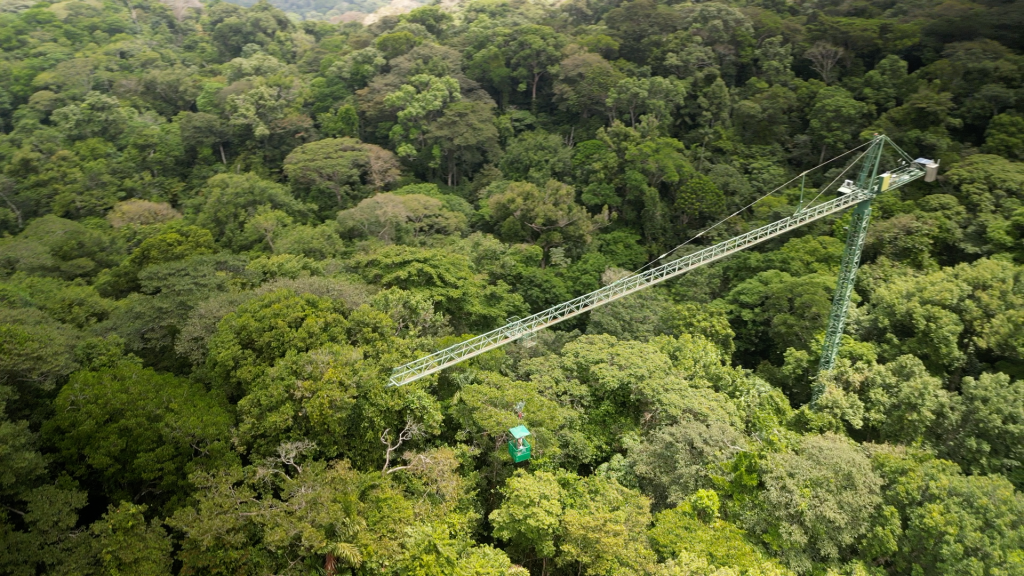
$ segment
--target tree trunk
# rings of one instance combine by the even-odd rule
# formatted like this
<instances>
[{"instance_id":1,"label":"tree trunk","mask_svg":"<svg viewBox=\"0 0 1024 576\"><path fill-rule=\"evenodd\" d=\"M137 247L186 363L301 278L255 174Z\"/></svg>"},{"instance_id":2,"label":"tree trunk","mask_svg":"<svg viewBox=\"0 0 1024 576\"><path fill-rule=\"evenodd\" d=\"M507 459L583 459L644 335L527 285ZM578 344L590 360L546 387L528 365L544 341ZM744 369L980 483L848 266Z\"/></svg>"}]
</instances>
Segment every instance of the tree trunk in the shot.
<instances>
[{"instance_id":1,"label":"tree trunk","mask_svg":"<svg viewBox=\"0 0 1024 576\"><path fill-rule=\"evenodd\" d=\"M820 164L824 161L824 157L826 152L826 144L823 144L820 155L819 160L819 164Z\"/></svg>"},{"instance_id":2,"label":"tree trunk","mask_svg":"<svg viewBox=\"0 0 1024 576\"><path fill-rule=\"evenodd\" d=\"M709 134L706 134L702 143L702 145L697 171L701 173L703 163L703 159L706 148L706 144L708 137L709 139Z\"/></svg>"},{"instance_id":3,"label":"tree trunk","mask_svg":"<svg viewBox=\"0 0 1024 576\"><path fill-rule=\"evenodd\" d=\"M5 193L0 192L0 196L2 196L5 202L10 208L15 215L17 219L19 231L23 226L23 217L21 212L15 204L9 199Z\"/></svg>"},{"instance_id":4,"label":"tree trunk","mask_svg":"<svg viewBox=\"0 0 1024 576\"><path fill-rule=\"evenodd\" d=\"M218 145L220 151L221 159L222 157L222 162L225 166L227 165L226 156L223 145L224 144L220 143Z\"/></svg>"},{"instance_id":5,"label":"tree trunk","mask_svg":"<svg viewBox=\"0 0 1024 576\"><path fill-rule=\"evenodd\" d=\"M331 553L327 553L325 561L325 568L324 568L326 576L335 576L336 572L336 564L337 564L335 556Z\"/></svg>"},{"instance_id":6,"label":"tree trunk","mask_svg":"<svg viewBox=\"0 0 1024 576\"><path fill-rule=\"evenodd\" d=\"M541 78L542 73L535 73L534 76L532 88L532 94L531 101L535 101L536 99L537 85L538 87L540 76Z\"/></svg>"}]
</instances>

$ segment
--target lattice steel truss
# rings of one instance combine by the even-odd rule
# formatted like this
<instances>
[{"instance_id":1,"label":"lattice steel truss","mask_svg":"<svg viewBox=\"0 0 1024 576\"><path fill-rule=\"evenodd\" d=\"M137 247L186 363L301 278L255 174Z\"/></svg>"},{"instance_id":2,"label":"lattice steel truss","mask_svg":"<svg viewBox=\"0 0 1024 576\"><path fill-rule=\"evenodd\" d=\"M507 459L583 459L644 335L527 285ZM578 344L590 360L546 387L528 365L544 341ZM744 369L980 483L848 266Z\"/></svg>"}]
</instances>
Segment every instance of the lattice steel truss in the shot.
<instances>
[{"instance_id":1,"label":"lattice steel truss","mask_svg":"<svg viewBox=\"0 0 1024 576\"><path fill-rule=\"evenodd\" d=\"M884 149L887 144L908 162L910 167L921 167L910 161L910 157L885 136L877 136L864 154L863 162L857 180L858 187L869 191L869 198L856 205L851 214L847 237L822 348L819 364L819 372L831 371L835 364L844 331L852 294L869 223L871 212L871 199L879 194L897 186L887 175L879 175L879 167ZM813 392L812 400L816 401L822 390L817 388Z\"/></svg>"},{"instance_id":2,"label":"lattice steel truss","mask_svg":"<svg viewBox=\"0 0 1024 576\"><path fill-rule=\"evenodd\" d=\"M623 297L793 230L803 225L851 207L868 202L878 193L881 184L873 177L867 180L858 177L858 184L844 186L849 192L832 200L804 209L789 217L756 229L638 274L631 275L597 290L525 318L513 321L497 329L459 343L394 369L389 380L389 386L400 386L452 366L470 358L512 342L543 329ZM925 175L924 169L900 151L908 162L891 172L887 189L895 189ZM877 148L880 156L882 144L890 141L884 136L877 136L868 151Z\"/></svg>"}]
</instances>

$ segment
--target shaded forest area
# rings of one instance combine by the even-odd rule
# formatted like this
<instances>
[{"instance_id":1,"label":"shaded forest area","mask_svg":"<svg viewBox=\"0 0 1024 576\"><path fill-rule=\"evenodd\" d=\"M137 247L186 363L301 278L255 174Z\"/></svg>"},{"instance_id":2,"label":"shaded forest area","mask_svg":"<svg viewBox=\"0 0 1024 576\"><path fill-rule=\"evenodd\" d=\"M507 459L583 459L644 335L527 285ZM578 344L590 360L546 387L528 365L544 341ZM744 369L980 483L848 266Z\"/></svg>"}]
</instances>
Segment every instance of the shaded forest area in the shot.
<instances>
[{"instance_id":1,"label":"shaded forest area","mask_svg":"<svg viewBox=\"0 0 1024 576\"><path fill-rule=\"evenodd\" d=\"M929 575L1012 576L1024 570L1024 3L920 0L665 2L474 0L447 11L430 5L370 25L294 22L270 4L71 0L51 4L4 0L0 16L0 574L612 576ZM884 132L912 155L941 160L942 176L878 197L837 369L820 377L815 372L849 216L836 216L432 377L396 389L383 386L394 366L619 279L801 173L863 142ZM847 157L807 176L807 197L795 182L691 243L677 255L792 214L841 173ZM526 465L509 462L506 430L522 422L532 431L533 457Z\"/></svg>"}]
</instances>

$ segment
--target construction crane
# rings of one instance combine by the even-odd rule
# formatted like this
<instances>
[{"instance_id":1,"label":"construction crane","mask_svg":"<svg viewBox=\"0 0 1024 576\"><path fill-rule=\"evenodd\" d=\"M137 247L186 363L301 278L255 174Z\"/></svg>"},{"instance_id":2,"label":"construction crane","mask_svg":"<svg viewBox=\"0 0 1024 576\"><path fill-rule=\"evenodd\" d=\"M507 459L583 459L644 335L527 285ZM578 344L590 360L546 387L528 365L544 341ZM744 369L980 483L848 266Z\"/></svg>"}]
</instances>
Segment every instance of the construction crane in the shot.
<instances>
[{"instance_id":1,"label":"construction crane","mask_svg":"<svg viewBox=\"0 0 1024 576\"><path fill-rule=\"evenodd\" d=\"M856 181L846 180L838 189L839 197L819 204L800 208L791 216L724 241L653 268L633 274L601 288L525 318L514 320L499 328L464 341L398 367L392 371L388 386L399 386L412 382L616 300L791 231L804 225L854 206L823 347L819 371L831 370L834 365L844 327L851 295L869 220L871 200L880 193L898 188L921 177L934 182L938 168L937 162L922 158L913 160L886 136L877 134L868 144L866 149L851 165L863 161ZM878 173L884 149L888 144L902 160L899 166L883 174Z\"/></svg>"}]
</instances>

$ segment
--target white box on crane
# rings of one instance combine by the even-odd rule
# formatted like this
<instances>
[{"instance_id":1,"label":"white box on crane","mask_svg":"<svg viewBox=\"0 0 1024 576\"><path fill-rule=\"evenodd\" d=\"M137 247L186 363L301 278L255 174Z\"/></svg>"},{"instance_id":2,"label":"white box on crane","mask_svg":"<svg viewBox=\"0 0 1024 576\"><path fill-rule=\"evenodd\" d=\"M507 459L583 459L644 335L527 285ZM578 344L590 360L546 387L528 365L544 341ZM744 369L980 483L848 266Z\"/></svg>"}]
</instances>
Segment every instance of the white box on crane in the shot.
<instances>
[{"instance_id":1,"label":"white box on crane","mask_svg":"<svg viewBox=\"0 0 1024 576\"><path fill-rule=\"evenodd\" d=\"M936 180L939 166L939 161L923 158L917 158L914 162L922 166L925 171L924 182L932 182Z\"/></svg>"}]
</instances>

